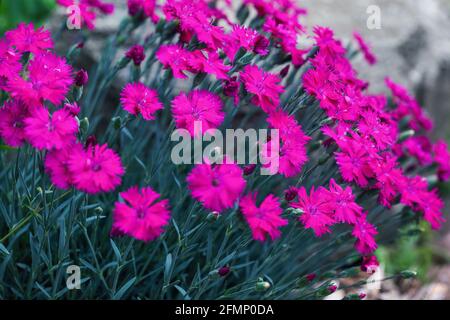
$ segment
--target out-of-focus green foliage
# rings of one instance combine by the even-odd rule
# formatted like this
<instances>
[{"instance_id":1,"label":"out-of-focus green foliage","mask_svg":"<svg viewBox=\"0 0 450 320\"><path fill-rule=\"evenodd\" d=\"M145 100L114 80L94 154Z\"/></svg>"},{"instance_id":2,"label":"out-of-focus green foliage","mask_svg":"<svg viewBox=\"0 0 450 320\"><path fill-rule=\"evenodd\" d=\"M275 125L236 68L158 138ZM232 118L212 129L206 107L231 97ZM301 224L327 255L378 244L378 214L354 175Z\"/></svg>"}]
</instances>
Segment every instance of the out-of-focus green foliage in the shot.
<instances>
[{"instance_id":1,"label":"out-of-focus green foliage","mask_svg":"<svg viewBox=\"0 0 450 320\"><path fill-rule=\"evenodd\" d=\"M39 24L43 23L44 21L55 7L55 0L0 0L0 36L7 30L14 27L21 22L33 22Z\"/></svg>"},{"instance_id":2,"label":"out-of-focus green foliage","mask_svg":"<svg viewBox=\"0 0 450 320\"><path fill-rule=\"evenodd\" d=\"M418 226L414 224L406 227L401 231L403 235L395 245L387 247L382 247L377 251L377 255L381 263L383 263L386 269L387 274L398 272L402 270L409 269L416 271L419 279L423 281L427 281L427 273L432 264L433 256L433 251L430 245L431 230L428 224L424 223L420 223Z\"/></svg>"}]
</instances>

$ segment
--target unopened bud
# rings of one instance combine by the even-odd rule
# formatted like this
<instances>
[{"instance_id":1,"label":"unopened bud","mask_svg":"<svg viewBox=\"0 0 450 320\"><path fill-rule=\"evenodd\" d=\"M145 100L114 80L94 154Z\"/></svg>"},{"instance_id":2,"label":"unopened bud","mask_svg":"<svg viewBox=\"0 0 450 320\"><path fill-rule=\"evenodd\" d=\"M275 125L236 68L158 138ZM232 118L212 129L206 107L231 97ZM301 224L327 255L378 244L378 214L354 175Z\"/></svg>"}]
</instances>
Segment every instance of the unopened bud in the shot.
<instances>
[{"instance_id":1,"label":"unopened bud","mask_svg":"<svg viewBox=\"0 0 450 320\"><path fill-rule=\"evenodd\" d=\"M289 187L284 193L285 199L288 203L289 202L293 201L296 197L298 193L297 190L297 188L293 187Z\"/></svg>"},{"instance_id":2,"label":"unopened bud","mask_svg":"<svg viewBox=\"0 0 450 320\"><path fill-rule=\"evenodd\" d=\"M264 280L260 278L257 283L256 286L256 291L263 292L263 291L267 291L271 286L269 282L265 281Z\"/></svg>"},{"instance_id":3,"label":"unopened bud","mask_svg":"<svg viewBox=\"0 0 450 320\"><path fill-rule=\"evenodd\" d=\"M297 217L301 216L304 212L303 210L298 208L293 208L291 207L287 209L286 210L287 213L293 215L291 216Z\"/></svg>"},{"instance_id":4,"label":"unopened bud","mask_svg":"<svg viewBox=\"0 0 450 320\"><path fill-rule=\"evenodd\" d=\"M103 208L101 207L96 207L94 211L99 214L102 214L103 212Z\"/></svg>"},{"instance_id":5,"label":"unopened bud","mask_svg":"<svg viewBox=\"0 0 450 320\"><path fill-rule=\"evenodd\" d=\"M281 78L285 78L289 72L290 66L288 65L286 66L280 71L279 75Z\"/></svg>"},{"instance_id":6,"label":"unopened bud","mask_svg":"<svg viewBox=\"0 0 450 320\"><path fill-rule=\"evenodd\" d=\"M252 174L254 171L256 167L256 164L252 164L248 165L243 168L244 174L245 175L247 176Z\"/></svg>"},{"instance_id":7,"label":"unopened bud","mask_svg":"<svg viewBox=\"0 0 450 320\"><path fill-rule=\"evenodd\" d=\"M230 270L231 269L227 266L225 266L221 267L218 271L218 274L222 277L224 277L229 274Z\"/></svg>"},{"instance_id":8,"label":"unopened bud","mask_svg":"<svg viewBox=\"0 0 450 320\"><path fill-rule=\"evenodd\" d=\"M329 285L327 289L330 294L334 293L337 289L337 286L335 285Z\"/></svg>"},{"instance_id":9,"label":"unopened bud","mask_svg":"<svg viewBox=\"0 0 450 320\"><path fill-rule=\"evenodd\" d=\"M86 134L88 132L89 128L89 119L86 117L80 120L80 131L84 134Z\"/></svg>"},{"instance_id":10,"label":"unopened bud","mask_svg":"<svg viewBox=\"0 0 450 320\"><path fill-rule=\"evenodd\" d=\"M414 136L415 135L415 131L413 130L408 130L403 132L399 135L398 140L398 142L403 142L409 138Z\"/></svg>"},{"instance_id":11,"label":"unopened bud","mask_svg":"<svg viewBox=\"0 0 450 320\"><path fill-rule=\"evenodd\" d=\"M208 215L206 218L207 221L211 223L212 223L216 222L219 218L220 216L219 212L215 211L214 211L209 214Z\"/></svg>"},{"instance_id":12,"label":"unopened bud","mask_svg":"<svg viewBox=\"0 0 450 320\"><path fill-rule=\"evenodd\" d=\"M75 76L74 82L75 80L75 85L79 87L85 86L88 82L89 78L88 73L86 70L83 69L79 70Z\"/></svg>"},{"instance_id":13,"label":"unopened bud","mask_svg":"<svg viewBox=\"0 0 450 320\"><path fill-rule=\"evenodd\" d=\"M133 61L135 66L139 66L144 61L146 56L145 53L144 47L140 45L136 45L132 47L126 52L125 56Z\"/></svg>"}]
</instances>

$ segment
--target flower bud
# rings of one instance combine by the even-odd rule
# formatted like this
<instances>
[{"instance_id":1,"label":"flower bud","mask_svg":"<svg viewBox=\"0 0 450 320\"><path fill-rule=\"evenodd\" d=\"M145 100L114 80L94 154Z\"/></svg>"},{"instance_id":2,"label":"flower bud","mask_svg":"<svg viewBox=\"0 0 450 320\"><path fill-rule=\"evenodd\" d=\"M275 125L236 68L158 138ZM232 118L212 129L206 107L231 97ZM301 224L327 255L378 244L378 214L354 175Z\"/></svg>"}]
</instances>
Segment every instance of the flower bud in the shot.
<instances>
[{"instance_id":1,"label":"flower bud","mask_svg":"<svg viewBox=\"0 0 450 320\"><path fill-rule=\"evenodd\" d=\"M88 82L89 79L87 71L83 69L79 70L75 76L75 85L79 87L85 86Z\"/></svg>"},{"instance_id":2,"label":"flower bud","mask_svg":"<svg viewBox=\"0 0 450 320\"><path fill-rule=\"evenodd\" d=\"M252 164L248 165L243 168L244 174L245 175L247 176L252 174L254 171L256 167L256 164Z\"/></svg>"},{"instance_id":3,"label":"flower bud","mask_svg":"<svg viewBox=\"0 0 450 320\"><path fill-rule=\"evenodd\" d=\"M139 66L144 61L146 56L145 53L144 47L140 45L136 45L132 47L126 52L125 56L133 61L136 66Z\"/></svg>"},{"instance_id":4,"label":"flower bud","mask_svg":"<svg viewBox=\"0 0 450 320\"><path fill-rule=\"evenodd\" d=\"M407 130L405 131L400 133L399 137L398 138L398 142L403 142L409 138L414 136L415 135L415 131L413 130Z\"/></svg>"},{"instance_id":5,"label":"flower bud","mask_svg":"<svg viewBox=\"0 0 450 320\"><path fill-rule=\"evenodd\" d=\"M86 134L88 132L89 128L89 119L86 117L81 120L80 121L80 131L84 134Z\"/></svg>"},{"instance_id":6,"label":"flower bud","mask_svg":"<svg viewBox=\"0 0 450 320\"><path fill-rule=\"evenodd\" d=\"M306 275L306 279L310 282L311 282L316 278L316 274L315 273L311 273L311 274Z\"/></svg>"},{"instance_id":7,"label":"flower bud","mask_svg":"<svg viewBox=\"0 0 450 320\"><path fill-rule=\"evenodd\" d=\"M337 289L337 286L335 285L331 285L327 287L327 289L330 294L334 293Z\"/></svg>"},{"instance_id":8,"label":"flower bud","mask_svg":"<svg viewBox=\"0 0 450 320\"><path fill-rule=\"evenodd\" d=\"M303 210L297 208L293 208L291 207L287 209L286 208L286 212L297 218L298 217L299 217L304 213Z\"/></svg>"},{"instance_id":9,"label":"flower bud","mask_svg":"<svg viewBox=\"0 0 450 320\"><path fill-rule=\"evenodd\" d=\"M296 188L291 186L286 190L284 192L285 199L287 202L291 202L292 201L296 198L297 194L297 190Z\"/></svg>"},{"instance_id":10,"label":"flower bud","mask_svg":"<svg viewBox=\"0 0 450 320\"><path fill-rule=\"evenodd\" d=\"M219 268L218 273L221 277L224 277L229 274L229 273L231 269L227 266L222 266L224 267Z\"/></svg>"},{"instance_id":11,"label":"flower bud","mask_svg":"<svg viewBox=\"0 0 450 320\"><path fill-rule=\"evenodd\" d=\"M291 66L287 65L280 71L279 75L281 78L285 78L289 72L290 67Z\"/></svg>"}]
</instances>

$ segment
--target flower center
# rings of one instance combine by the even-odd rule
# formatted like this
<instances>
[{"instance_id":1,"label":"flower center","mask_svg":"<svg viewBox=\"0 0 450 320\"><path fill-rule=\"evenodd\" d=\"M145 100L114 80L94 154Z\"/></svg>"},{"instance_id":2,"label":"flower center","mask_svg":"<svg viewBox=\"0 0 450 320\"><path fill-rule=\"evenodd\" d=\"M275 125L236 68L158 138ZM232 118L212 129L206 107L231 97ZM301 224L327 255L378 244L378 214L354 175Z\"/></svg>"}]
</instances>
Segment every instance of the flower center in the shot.
<instances>
[{"instance_id":1,"label":"flower center","mask_svg":"<svg viewBox=\"0 0 450 320\"><path fill-rule=\"evenodd\" d=\"M138 207L137 209L136 207L136 214L139 219L143 219L146 215L146 209L142 207Z\"/></svg>"}]
</instances>

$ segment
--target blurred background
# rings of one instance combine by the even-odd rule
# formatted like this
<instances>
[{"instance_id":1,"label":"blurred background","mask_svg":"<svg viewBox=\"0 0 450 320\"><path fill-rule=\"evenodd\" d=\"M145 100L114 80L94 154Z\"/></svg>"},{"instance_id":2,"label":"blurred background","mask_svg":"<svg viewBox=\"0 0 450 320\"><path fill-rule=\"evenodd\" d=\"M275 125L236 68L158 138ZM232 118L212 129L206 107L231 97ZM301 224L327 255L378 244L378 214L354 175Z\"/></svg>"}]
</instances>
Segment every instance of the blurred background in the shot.
<instances>
[{"instance_id":1,"label":"blurred background","mask_svg":"<svg viewBox=\"0 0 450 320\"><path fill-rule=\"evenodd\" d=\"M386 92L383 79L387 76L409 88L436 122L433 138L445 138L450 141L450 0L298 0L300 5L308 9L309 13L302 21L309 29L316 25L328 26L335 30L337 36L345 41L351 41L353 31L359 31L372 47L379 60L377 65L370 67L358 58L354 63L362 78L370 81L371 85L370 90L375 93ZM443 228L439 233L431 233L426 223L420 226L420 232L406 228L397 242L380 249L377 254L382 264L380 272L375 275L375 279L381 279L384 275L408 269L418 271L418 279L399 282L390 281L364 288L370 299L450 299L450 221ZM22 21L32 21L39 25L44 24L56 30L60 27L64 11L56 8L55 0L0 0L0 34ZM87 49L89 64L94 63L101 49L102 39L116 29L121 19L126 13L126 0L109 0L117 5L115 15L98 19L95 33L87 45ZM379 29L370 30L366 24L371 15L367 11L371 5L379 8L381 25ZM446 216L449 221L450 205L450 185L440 185L441 194L446 198ZM337 291L333 297L337 299L345 293Z\"/></svg>"}]
</instances>

